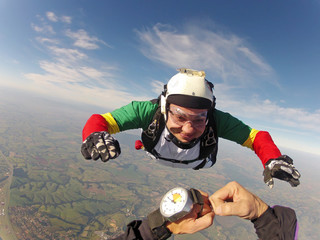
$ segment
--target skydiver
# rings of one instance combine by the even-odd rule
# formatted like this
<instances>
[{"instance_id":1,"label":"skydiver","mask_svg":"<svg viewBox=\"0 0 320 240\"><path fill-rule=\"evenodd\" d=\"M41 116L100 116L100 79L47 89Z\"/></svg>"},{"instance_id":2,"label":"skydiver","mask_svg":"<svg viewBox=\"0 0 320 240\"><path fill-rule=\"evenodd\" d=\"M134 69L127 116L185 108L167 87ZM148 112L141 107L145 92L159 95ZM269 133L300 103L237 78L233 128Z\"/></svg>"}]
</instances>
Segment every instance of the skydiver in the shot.
<instances>
[{"instance_id":1,"label":"skydiver","mask_svg":"<svg viewBox=\"0 0 320 240\"><path fill-rule=\"evenodd\" d=\"M289 182L293 188L299 185L300 174L293 164L293 160L288 155L283 155L273 141L269 133L252 128L230 114L219 110L215 108L216 99L213 93L213 84L205 78L205 72L182 68L171 78L158 98L150 101L133 101L127 105L104 114L93 114L85 124L82 134L83 142L81 148L81 152L85 159L100 159L104 162L118 157L121 152L119 142L111 135L116 133L131 129L142 129L141 146L151 156L160 163L172 167L198 169L211 167L215 164L218 148L218 139L223 138L237 143L253 150L260 159L264 168L263 174L265 183L272 189L275 178Z\"/></svg>"},{"instance_id":2,"label":"skydiver","mask_svg":"<svg viewBox=\"0 0 320 240\"><path fill-rule=\"evenodd\" d=\"M208 205L212 206L212 211L208 211L208 206L202 208L207 210L199 215L201 208L198 204L194 204L190 213L182 218L174 222L164 221L162 225L152 228L154 215L149 213L148 218L141 220L134 220L128 224L125 233L112 240L131 240L133 239L164 240L168 238L173 234L191 234L207 228L212 225L215 215L226 216L237 216L244 219L250 220L254 225L255 230L258 237L263 240L293 240L298 238L298 227L297 218L294 210L290 208L281 206L274 206L273 209L258 197L247 190L236 182L230 182L222 188L217 191L208 198L208 194L200 191L204 200L204 205Z\"/></svg>"}]
</instances>

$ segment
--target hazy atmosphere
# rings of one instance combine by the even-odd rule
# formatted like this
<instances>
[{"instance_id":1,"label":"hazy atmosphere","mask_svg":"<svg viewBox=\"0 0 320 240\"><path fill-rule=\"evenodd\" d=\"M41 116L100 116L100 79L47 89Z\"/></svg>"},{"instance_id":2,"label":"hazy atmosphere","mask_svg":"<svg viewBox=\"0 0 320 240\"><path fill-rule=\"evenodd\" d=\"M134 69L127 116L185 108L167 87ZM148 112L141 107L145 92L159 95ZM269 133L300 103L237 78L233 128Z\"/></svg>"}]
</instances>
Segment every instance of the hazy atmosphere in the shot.
<instances>
[{"instance_id":1,"label":"hazy atmosphere","mask_svg":"<svg viewBox=\"0 0 320 240\"><path fill-rule=\"evenodd\" d=\"M217 98L217 108L231 113L255 128L269 131L278 145L319 154L320 112L319 84L320 72L320 31L320 2L315 0L309 1L210 1L163 1L159 2L145 1L38 1L0 0L0 86L29 91L64 102L77 102L101 106L107 111L128 103L132 100L148 100L158 96L163 86L175 72L177 68L186 67L206 71L207 79L215 83L215 94Z\"/></svg>"}]
</instances>

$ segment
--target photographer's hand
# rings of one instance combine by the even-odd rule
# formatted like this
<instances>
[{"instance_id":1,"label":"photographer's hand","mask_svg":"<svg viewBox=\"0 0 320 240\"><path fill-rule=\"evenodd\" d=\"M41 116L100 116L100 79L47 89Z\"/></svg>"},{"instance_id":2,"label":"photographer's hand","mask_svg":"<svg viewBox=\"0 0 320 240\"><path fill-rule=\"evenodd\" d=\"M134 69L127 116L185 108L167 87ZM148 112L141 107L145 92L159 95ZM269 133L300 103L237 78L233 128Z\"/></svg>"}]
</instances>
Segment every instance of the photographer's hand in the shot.
<instances>
[{"instance_id":1,"label":"photographer's hand","mask_svg":"<svg viewBox=\"0 0 320 240\"><path fill-rule=\"evenodd\" d=\"M209 199L216 215L225 216L238 216L244 219L248 219L250 220L255 219L259 217L268 209L268 205L265 203L258 197L247 190L238 183L236 182L230 182L222 188L217 191L209 197Z\"/></svg>"}]
</instances>

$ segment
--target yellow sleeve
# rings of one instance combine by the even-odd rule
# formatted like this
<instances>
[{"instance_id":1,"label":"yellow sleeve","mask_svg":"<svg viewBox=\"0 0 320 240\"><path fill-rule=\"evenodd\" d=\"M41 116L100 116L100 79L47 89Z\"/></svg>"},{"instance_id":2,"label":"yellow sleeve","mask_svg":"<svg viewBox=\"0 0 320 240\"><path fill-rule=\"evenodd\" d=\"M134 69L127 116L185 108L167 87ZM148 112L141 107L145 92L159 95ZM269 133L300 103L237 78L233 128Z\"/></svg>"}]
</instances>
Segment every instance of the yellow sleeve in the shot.
<instances>
[{"instance_id":1,"label":"yellow sleeve","mask_svg":"<svg viewBox=\"0 0 320 240\"><path fill-rule=\"evenodd\" d=\"M119 127L117 123L111 114L112 113L104 113L106 114L101 114L102 117L107 121L108 125L108 133L113 134L120 132L120 131Z\"/></svg>"},{"instance_id":2,"label":"yellow sleeve","mask_svg":"<svg viewBox=\"0 0 320 240\"><path fill-rule=\"evenodd\" d=\"M253 150L254 150L253 148L253 144L256 136L259 131L259 130L254 129L252 128L249 135L247 139L242 145L243 146L247 147Z\"/></svg>"}]
</instances>

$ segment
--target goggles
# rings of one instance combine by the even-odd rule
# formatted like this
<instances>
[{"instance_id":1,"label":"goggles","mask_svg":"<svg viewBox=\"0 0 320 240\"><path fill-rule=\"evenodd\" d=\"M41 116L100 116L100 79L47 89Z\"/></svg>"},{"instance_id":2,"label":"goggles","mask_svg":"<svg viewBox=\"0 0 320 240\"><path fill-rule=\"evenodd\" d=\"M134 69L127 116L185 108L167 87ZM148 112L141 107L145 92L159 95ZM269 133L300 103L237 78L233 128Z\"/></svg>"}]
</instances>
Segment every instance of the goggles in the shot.
<instances>
[{"instance_id":1,"label":"goggles","mask_svg":"<svg viewBox=\"0 0 320 240\"><path fill-rule=\"evenodd\" d=\"M179 108L180 107L172 107L167 109L173 122L181 127L185 125L185 124L189 122L193 127L198 128L205 126L207 122L207 111L202 112L197 114L193 114L187 113Z\"/></svg>"}]
</instances>

